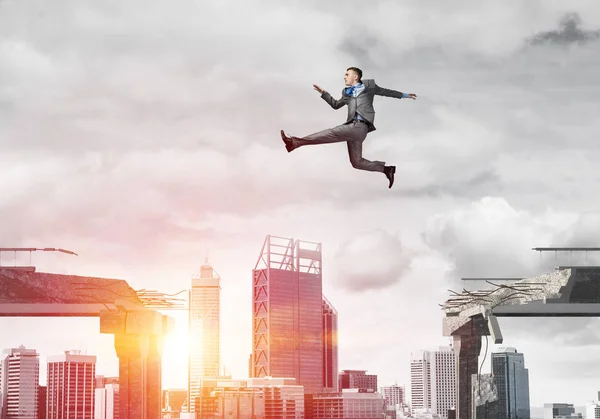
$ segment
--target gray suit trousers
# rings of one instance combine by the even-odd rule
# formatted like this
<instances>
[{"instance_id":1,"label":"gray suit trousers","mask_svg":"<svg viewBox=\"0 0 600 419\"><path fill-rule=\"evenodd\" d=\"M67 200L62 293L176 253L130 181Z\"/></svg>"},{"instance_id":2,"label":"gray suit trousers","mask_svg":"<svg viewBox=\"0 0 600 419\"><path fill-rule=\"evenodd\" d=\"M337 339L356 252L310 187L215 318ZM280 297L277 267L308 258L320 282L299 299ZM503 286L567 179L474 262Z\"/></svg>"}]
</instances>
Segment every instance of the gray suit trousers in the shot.
<instances>
[{"instance_id":1,"label":"gray suit trousers","mask_svg":"<svg viewBox=\"0 0 600 419\"><path fill-rule=\"evenodd\" d=\"M302 138L298 137L292 137L292 143L294 147L299 147L307 145L324 144L340 142L347 142L348 151L351 164L354 168L362 170L378 172L384 172L385 163L380 161L371 161L362 157L362 146L368 132L368 125L365 123L354 121L353 122L311 134Z\"/></svg>"}]
</instances>

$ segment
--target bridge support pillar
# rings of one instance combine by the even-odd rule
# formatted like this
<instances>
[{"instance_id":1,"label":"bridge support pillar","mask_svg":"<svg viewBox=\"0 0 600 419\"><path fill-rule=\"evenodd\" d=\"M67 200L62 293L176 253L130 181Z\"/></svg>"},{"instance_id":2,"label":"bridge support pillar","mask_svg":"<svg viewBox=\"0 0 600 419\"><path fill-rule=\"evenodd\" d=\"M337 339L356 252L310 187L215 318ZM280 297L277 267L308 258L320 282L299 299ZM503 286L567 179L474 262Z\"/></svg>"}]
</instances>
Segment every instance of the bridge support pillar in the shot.
<instances>
[{"instance_id":1,"label":"bridge support pillar","mask_svg":"<svg viewBox=\"0 0 600 419\"><path fill-rule=\"evenodd\" d=\"M121 419L153 419L161 417L162 388L161 384L162 376L162 365L161 360L164 335L172 328L172 319L150 310L136 310L132 311L110 311L102 312L100 318L100 325L101 333L113 334L115 348L119 361L119 411Z\"/></svg>"},{"instance_id":2,"label":"bridge support pillar","mask_svg":"<svg viewBox=\"0 0 600 419\"><path fill-rule=\"evenodd\" d=\"M473 407L472 378L473 374L478 374L479 362L479 357L481 349L481 340L483 335L489 335L488 322L481 314L476 314L470 317L446 317L444 320L444 336L452 336L453 340L453 346L456 362L456 419L471 419Z\"/></svg>"}]
</instances>

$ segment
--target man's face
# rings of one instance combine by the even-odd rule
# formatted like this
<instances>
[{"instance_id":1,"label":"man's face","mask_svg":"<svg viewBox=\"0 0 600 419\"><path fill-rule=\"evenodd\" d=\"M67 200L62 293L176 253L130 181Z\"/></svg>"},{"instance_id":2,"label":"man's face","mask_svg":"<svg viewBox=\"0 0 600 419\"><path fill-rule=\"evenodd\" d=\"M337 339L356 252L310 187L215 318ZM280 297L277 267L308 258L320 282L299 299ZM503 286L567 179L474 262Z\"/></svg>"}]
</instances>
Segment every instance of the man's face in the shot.
<instances>
[{"instance_id":1,"label":"man's face","mask_svg":"<svg viewBox=\"0 0 600 419\"><path fill-rule=\"evenodd\" d=\"M358 81L358 77L357 73L352 70L347 70L344 77L344 81L346 86L352 86L356 82Z\"/></svg>"}]
</instances>

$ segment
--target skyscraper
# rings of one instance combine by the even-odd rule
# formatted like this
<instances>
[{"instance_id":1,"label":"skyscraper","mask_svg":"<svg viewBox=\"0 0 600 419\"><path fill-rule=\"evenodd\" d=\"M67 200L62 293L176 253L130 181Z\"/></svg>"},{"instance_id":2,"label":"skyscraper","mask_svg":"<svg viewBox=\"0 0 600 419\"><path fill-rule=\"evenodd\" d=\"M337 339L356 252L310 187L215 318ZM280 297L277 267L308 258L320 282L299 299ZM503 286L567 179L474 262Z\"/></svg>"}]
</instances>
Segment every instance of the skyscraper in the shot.
<instances>
[{"instance_id":1,"label":"skyscraper","mask_svg":"<svg viewBox=\"0 0 600 419\"><path fill-rule=\"evenodd\" d=\"M529 380L528 370L525 367L523 354L517 352L516 348L506 347L501 347L498 352L494 352L491 357L493 374L498 393L498 401L499 413L502 417L524 419L530 419Z\"/></svg>"},{"instance_id":2,"label":"skyscraper","mask_svg":"<svg viewBox=\"0 0 600 419\"><path fill-rule=\"evenodd\" d=\"M411 402L413 411L429 412L438 415L443 418L447 418L449 410L456 406L456 387L455 356L452 347L441 347L435 351L421 351L415 354L411 354Z\"/></svg>"},{"instance_id":3,"label":"skyscraper","mask_svg":"<svg viewBox=\"0 0 600 419\"><path fill-rule=\"evenodd\" d=\"M8 419L37 419L38 411L39 364L39 356L35 349L26 349L23 345L18 348L13 348L4 350L0 366L0 394L2 394L0 417Z\"/></svg>"},{"instance_id":4,"label":"skyscraper","mask_svg":"<svg viewBox=\"0 0 600 419\"><path fill-rule=\"evenodd\" d=\"M214 271L213 267L205 259L205 263L201 266L199 276L192 278L192 285L189 295L189 344L188 399L187 403L188 411L193 412L196 398L200 396L201 383L203 378L218 377L220 368L220 278Z\"/></svg>"},{"instance_id":5,"label":"skyscraper","mask_svg":"<svg viewBox=\"0 0 600 419\"><path fill-rule=\"evenodd\" d=\"M74 417L81 419L94 419L95 379L95 372L96 356L81 355L81 351L66 351L61 355L47 357L47 419L62 419Z\"/></svg>"},{"instance_id":6,"label":"skyscraper","mask_svg":"<svg viewBox=\"0 0 600 419\"><path fill-rule=\"evenodd\" d=\"M431 408L431 398L430 393L431 389L429 383L430 379L428 358L425 352L420 352L416 354L411 354L411 365L410 369L411 377L411 407L413 412L424 411Z\"/></svg>"},{"instance_id":7,"label":"skyscraper","mask_svg":"<svg viewBox=\"0 0 600 419\"><path fill-rule=\"evenodd\" d=\"M258 261L253 272L253 336L252 377L294 377L307 394L323 393L323 310L321 260L321 244L267 236Z\"/></svg>"},{"instance_id":8,"label":"skyscraper","mask_svg":"<svg viewBox=\"0 0 600 419\"><path fill-rule=\"evenodd\" d=\"M334 393L338 391L338 339L337 316L337 312L331 303L323 295L323 392L328 393Z\"/></svg>"}]
</instances>

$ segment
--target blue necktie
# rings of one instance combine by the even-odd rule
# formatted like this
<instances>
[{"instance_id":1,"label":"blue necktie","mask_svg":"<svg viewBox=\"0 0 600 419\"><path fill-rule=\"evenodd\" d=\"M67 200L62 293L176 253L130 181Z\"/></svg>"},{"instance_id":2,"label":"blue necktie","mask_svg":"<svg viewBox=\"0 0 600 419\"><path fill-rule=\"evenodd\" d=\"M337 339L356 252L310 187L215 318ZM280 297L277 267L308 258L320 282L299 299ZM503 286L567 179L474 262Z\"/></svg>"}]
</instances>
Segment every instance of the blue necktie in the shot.
<instances>
[{"instance_id":1,"label":"blue necktie","mask_svg":"<svg viewBox=\"0 0 600 419\"><path fill-rule=\"evenodd\" d=\"M347 87L345 91L348 96L352 96L354 91L357 87L361 86L360 82L359 84L349 87Z\"/></svg>"}]
</instances>

